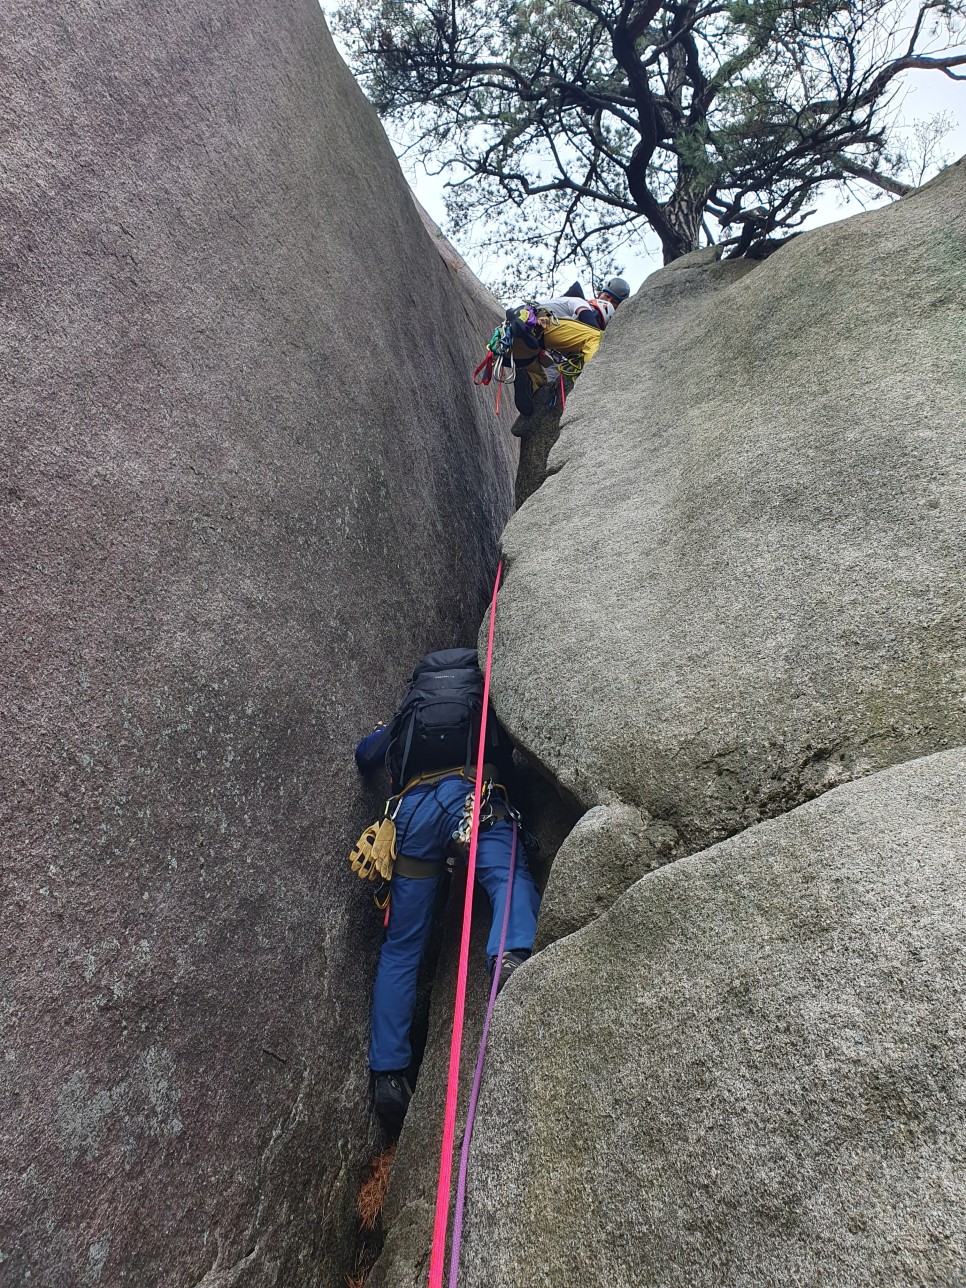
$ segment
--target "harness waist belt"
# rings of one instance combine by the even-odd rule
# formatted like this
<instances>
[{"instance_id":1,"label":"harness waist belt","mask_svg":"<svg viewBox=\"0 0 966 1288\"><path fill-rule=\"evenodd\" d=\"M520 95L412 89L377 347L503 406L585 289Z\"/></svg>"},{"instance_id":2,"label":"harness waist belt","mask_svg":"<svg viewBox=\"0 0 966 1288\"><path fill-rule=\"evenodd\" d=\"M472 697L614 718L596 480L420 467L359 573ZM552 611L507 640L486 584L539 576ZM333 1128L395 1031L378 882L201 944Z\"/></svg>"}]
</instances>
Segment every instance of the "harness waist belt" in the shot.
<instances>
[{"instance_id":1,"label":"harness waist belt","mask_svg":"<svg viewBox=\"0 0 966 1288\"><path fill-rule=\"evenodd\" d=\"M476 774L476 765L472 764L468 769L464 766L460 765L449 767L420 774L409 780L401 790L391 799L395 801L415 787L425 784L434 784L446 778L453 777L459 777L471 784L475 782ZM483 778L494 780L498 777L496 767L489 762L484 762L483 771Z\"/></svg>"},{"instance_id":2,"label":"harness waist belt","mask_svg":"<svg viewBox=\"0 0 966 1288\"><path fill-rule=\"evenodd\" d=\"M398 794L392 799L397 799L416 787L425 784L435 784L448 777L463 777L472 783L475 772L475 765L468 776L463 766L454 766L420 774L409 780Z\"/></svg>"},{"instance_id":3,"label":"harness waist belt","mask_svg":"<svg viewBox=\"0 0 966 1288\"><path fill-rule=\"evenodd\" d=\"M403 855L397 855L392 873L411 879L421 879L439 877L445 868L445 861L422 860Z\"/></svg>"}]
</instances>

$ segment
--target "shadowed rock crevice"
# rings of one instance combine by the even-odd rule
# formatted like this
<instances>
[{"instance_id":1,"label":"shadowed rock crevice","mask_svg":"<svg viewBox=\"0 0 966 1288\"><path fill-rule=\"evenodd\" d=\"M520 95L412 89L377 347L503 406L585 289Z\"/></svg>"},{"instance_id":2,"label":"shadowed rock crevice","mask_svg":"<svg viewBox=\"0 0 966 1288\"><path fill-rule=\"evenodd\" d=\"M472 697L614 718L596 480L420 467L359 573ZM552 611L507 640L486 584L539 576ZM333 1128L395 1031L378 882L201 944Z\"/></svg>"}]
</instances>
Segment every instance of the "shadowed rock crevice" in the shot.
<instances>
[{"instance_id":1,"label":"shadowed rock crevice","mask_svg":"<svg viewBox=\"0 0 966 1288\"><path fill-rule=\"evenodd\" d=\"M554 391L554 401L552 406L548 404L551 394L548 389L535 395L535 408L533 416L518 418L513 430L520 437L520 452L515 485L515 503L518 509L539 488L548 476L548 458L559 437L561 417L565 412L561 406L558 381ZM565 383L566 396L569 400L574 383L568 379Z\"/></svg>"}]
</instances>

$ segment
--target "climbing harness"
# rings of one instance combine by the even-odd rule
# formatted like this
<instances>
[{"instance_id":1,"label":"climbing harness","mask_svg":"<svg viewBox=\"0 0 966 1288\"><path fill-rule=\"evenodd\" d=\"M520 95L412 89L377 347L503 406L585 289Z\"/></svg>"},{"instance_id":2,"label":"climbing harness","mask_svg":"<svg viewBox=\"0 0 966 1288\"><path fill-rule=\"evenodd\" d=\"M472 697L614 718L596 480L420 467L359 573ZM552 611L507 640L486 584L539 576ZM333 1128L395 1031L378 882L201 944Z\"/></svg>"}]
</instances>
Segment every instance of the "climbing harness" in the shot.
<instances>
[{"instance_id":1,"label":"climbing harness","mask_svg":"<svg viewBox=\"0 0 966 1288\"><path fill-rule=\"evenodd\" d=\"M442 1288L448 1219L462 1040L471 925L483 782L482 768L484 756L497 598L502 572L502 561L497 570L492 594L484 682L479 748L477 763L479 768L474 785L473 802L456 991L450 1050L445 1109L428 1288ZM450 1287L455 1285L455 1262L451 1266ZM507 910L512 889L512 869L511 884L508 890ZM458 1243L454 1243L454 1250L458 1256ZM504 920L509 916L505 909Z\"/></svg>"},{"instance_id":2,"label":"climbing harness","mask_svg":"<svg viewBox=\"0 0 966 1288\"><path fill-rule=\"evenodd\" d=\"M349 859L351 870L364 880L380 879L380 886L376 889L374 900L376 907L388 915L389 885L398 862L396 818L404 796L418 786L439 781L454 774L465 776L463 768L452 767L418 775L405 784L400 792L386 801L381 819L365 828L350 852Z\"/></svg>"},{"instance_id":3,"label":"climbing harness","mask_svg":"<svg viewBox=\"0 0 966 1288\"><path fill-rule=\"evenodd\" d=\"M484 779L480 794L480 802L478 815L474 792L468 793L463 806L459 823L452 834L452 839L458 850L465 851L470 843L474 818L479 817L479 830L484 830L498 819L513 819L520 822L519 812L509 804L504 786L489 779Z\"/></svg>"}]
</instances>

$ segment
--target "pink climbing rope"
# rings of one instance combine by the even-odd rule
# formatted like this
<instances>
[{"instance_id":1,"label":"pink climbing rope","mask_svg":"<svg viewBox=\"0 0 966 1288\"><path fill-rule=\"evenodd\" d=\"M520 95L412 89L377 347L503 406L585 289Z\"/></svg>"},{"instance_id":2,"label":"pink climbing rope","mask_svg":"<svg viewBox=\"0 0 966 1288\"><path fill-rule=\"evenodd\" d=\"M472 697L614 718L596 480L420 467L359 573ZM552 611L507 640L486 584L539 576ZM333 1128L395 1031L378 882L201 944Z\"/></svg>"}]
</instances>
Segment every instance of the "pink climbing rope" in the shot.
<instances>
[{"instance_id":1,"label":"pink climbing rope","mask_svg":"<svg viewBox=\"0 0 966 1288\"><path fill-rule=\"evenodd\" d=\"M471 922L481 803L482 778L497 598L502 571L502 560L497 569L491 602L488 640L484 676L481 723L474 791L474 806L466 878L466 883L448 1076L440 1165L437 1186L436 1208L429 1274L429 1288L442 1288L449 1206L461 1050L463 1029Z\"/></svg>"},{"instance_id":2,"label":"pink climbing rope","mask_svg":"<svg viewBox=\"0 0 966 1288\"><path fill-rule=\"evenodd\" d=\"M505 948L513 886L518 835L518 825L514 818L512 844L506 901L503 916L501 933L472 1087L462 1145L455 1205L448 1288L457 1288L457 1283L469 1153L484 1064L489 1028L498 990L503 955Z\"/></svg>"}]
</instances>

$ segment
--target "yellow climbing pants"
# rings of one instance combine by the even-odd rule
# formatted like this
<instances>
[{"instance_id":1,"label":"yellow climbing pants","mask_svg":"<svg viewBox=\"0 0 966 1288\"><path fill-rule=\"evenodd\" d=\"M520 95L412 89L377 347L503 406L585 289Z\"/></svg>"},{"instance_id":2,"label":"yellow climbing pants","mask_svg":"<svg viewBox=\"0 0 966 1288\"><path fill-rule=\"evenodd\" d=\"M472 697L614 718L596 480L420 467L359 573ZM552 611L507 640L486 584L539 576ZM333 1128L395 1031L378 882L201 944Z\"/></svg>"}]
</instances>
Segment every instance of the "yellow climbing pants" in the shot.
<instances>
[{"instance_id":1,"label":"yellow climbing pants","mask_svg":"<svg viewBox=\"0 0 966 1288\"><path fill-rule=\"evenodd\" d=\"M601 343L603 331L568 318L557 320L548 317L542 321L545 347L569 355L583 355L584 364L595 355ZM527 369L533 391L547 384L547 374L539 359L523 341L516 339L513 344L512 355L517 362L532 357Z\"/></svg>"}]
</instances>

